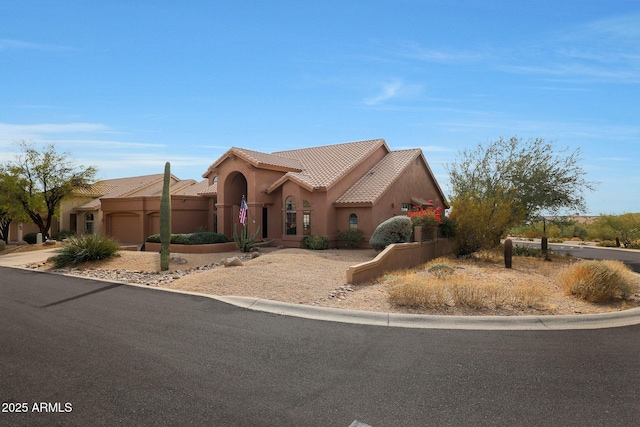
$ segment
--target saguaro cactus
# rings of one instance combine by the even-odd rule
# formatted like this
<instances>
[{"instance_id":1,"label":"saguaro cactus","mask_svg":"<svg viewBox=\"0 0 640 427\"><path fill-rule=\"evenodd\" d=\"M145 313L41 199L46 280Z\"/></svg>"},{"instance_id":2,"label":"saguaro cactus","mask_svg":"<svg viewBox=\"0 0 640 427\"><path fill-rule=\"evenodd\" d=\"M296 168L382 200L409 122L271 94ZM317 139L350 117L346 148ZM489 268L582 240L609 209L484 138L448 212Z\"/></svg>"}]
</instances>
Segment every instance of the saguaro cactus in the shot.
<instances>
[{"instance_id":1,"label":"saguaro cactus","mask_svg":"<svg viewBox=\"0 0 640 427\"><path fill-rule=\"evenodd\" d=\"M163 188L160 206L160 239L161 245L160 258L161 270L165 271L169 269L170 246L171 234L171 211L170 182L170 163L166 162L165 166Z\"/></svg>"},{"instance_id":2,"label":"saguaro cactus","mask_svg":"<svg viewBox=\"0 0 640 427\"><path fill-rule=\"evenodd\" d=\"M506 239L504 242L504 257L505 267L509 269L512 268L512 262L513 244L511 239Z\"/></svg>"}]
</instances>

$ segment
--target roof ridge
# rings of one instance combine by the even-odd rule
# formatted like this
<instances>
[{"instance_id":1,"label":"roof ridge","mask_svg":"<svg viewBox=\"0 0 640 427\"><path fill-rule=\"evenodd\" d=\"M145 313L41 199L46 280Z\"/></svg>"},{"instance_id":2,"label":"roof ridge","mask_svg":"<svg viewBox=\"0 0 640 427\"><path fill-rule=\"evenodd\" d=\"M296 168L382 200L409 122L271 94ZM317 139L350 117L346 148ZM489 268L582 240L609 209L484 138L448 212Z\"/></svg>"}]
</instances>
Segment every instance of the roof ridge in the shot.
<instances>
[{"instance_id":1,"label":"roof ridge","mask_svg":"<svg viewBox=\"0 0 640 427\"><path fill-rule=\"evenodd\" d=\"M287 150L272 152L273 155L278 155L284 153L290 153L318 149L329 149L334 147L355 144L359 144L373 142L382 142L387 143L383 138L378 138L376 139L362 140L346 142L331 144L316 146Z\"/></svg>"}]
</instances>

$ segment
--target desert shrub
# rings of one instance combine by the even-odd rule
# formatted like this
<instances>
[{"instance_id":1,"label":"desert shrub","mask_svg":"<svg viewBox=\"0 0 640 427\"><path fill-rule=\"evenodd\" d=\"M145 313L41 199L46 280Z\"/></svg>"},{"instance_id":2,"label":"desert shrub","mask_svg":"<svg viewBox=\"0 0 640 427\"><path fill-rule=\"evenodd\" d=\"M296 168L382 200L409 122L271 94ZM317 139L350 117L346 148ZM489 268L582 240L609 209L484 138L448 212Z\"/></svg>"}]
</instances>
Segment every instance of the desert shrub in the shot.
<instances>
[{"instance_id":1,"label":"desert shrub","mask_svg":"<svg viewBox=\"0 0 640 427\"><path fill-rule=\"evenodd\" d=\"M119 244L113 239L96 234L86 234L88 235L74 236L70 237L63 247L58 250L56 255L51 258L55 268L61 268L71 266L76 266L85 262L107 259L116 255L119 249Z\"/></svg>"},{"instance_id":2,"label":"desert shrub","mask_svg":"<svg viewBox=\"0 0 640 427\"><path fill-rule=\"evenodd\" d=\"M629 297L637 287L637 283L630 271L622 262L607 260L603 261L587 260L575 264L569 267L560 275L559 280L565 291L568 294L584 300L596 303L605 302L618 297L625 299Z\"/></svg>"},{"instance_id":3,"label":"desert shrub","mask_svg":"<svg viewBox=\"0 0 640 427\"><path fill-rule=\"evenodd\" d=\"M395 216L383 222L377 226L369 241L370 245L377 251L381 251L391 244L409 242L411 237L413 225L411 219L406 216Z\"/></svg>"},{"instance_id":4,"label":"desert shrub","mask_svg":"<svg viewBox=\"0 0 640 427\"><path fill-rule=\"evenodd\" d=\"M554 238L550 238L548 239L548 243L562 243L566 240L563 238L556 237Z\"/></svg>"},{"instance_id":5,"label":"desert shrub","mask_svg":"<svg viewBox=\"0 0 640 427\"><path fill-rule=\"evenodd\" d=\"M616 241L609 240L605 240L600 242L599 243L598 241L597 246L602 247L619 247L620 245L621 244L614 242Z\"/></svg>"},{"instance_id":6,"label":"desert shrub","mask_svg":"<svg viewBox=\"0 0 640 427\"><path fill-rule=\"evenodd\" d=\"M171 236L170 243L175 244L193 245L204 244L226 243L231 241L230 239L224 235L212 232L195 232L197 233L177 234L172 234ZM146 242L153 243L161 243L159 234L155 234L147 237Z\"/></svg>"},{"instance_id":7,"label":"desert shrub","mask_svg":"<svg viewBox=\"0 0 640 427\"><path fill-rule=\"evenodd\" d=\"M546 299L546 294L540 286L535 284L517 284L512 286L503 284L489 283L477 283L475 279L464 274L454 273L441 278L424 276L410 272L398 272L384 276L383 280L388 283L388 298L393 305L415 308L433 308L455 306L460 306L475 309L484 309L499 308L508 305L515 307L539 307L543 305Z\"/></svg>"},{"instance_id":8,"label":"desert shrub","mask_svg":"<svg viewBox=\"0 0 640 427\"><path fill-rule=\"evenodd\" d=\"M304 246L306 249L317 250L324 250L328 249L329 245L329 238L325 236L305 236L303 240Z\"/></svg>"},{"instance_id":9,"label":"desert shrub","mask_svg":"<svg viewBox=\"0 0 640 427\"><path fill-rule=\"evenodd\" d=\"M443 279L450 275L451 275L455 272L455 268L446 263L442 262L437 262L427 266L426 271L432 274L439 279Z\"/></svg>"},{"instance_id":10,"label":"desert shrub","mask_svg":"<svg viewBox=\"0 0 640 427\"><path fill-rule=\"evenodd\" d=\"M147 237L146 242L153 243L161 243L160 238L160 234L154 234ZM174 241L177 236L180 236L177 234L171 234L170 244L171 243L175 243Z\"/></svg>"},{"instance_id":11,"label":"desert shrub","mask_svg":"<svg viewBox=\"0 0 640 427\"><path fill-rule=\"evenodd\" d=\"M440 225L439 230L439 235L444 238L454 238L456 234L457 222L453 219L449 217L444 216Z\"/></svg>"},{"instance_id":12,"label":"desert shrub","mask_svg":"<svg viewBox=\"0 0 640 427\"><path fill-rule=\"evenodd\" d=\"M542 250L541 248L537 248L526 246L513 246L513 252L512 252L514 256L540 257L542 256Z\"/></svg>"},{"instance_id":13,"label":"desert shrub","mask_svg":"<svg viewBox=\"0 0 640 427\"><path fill-rule=\"evenodd\" d=\"M207 244L224 243L230 242L229 238L222 234L211 232L198 232L194 233L172 235L171 243L189 245Z\"/></svg>"},{"instance_id":14,"label":"desert shrub","mask_svg":"<svg viewBox=\"0 0 640 427\"><path fill-rule=\"evenodd\" d=\"M24 235L23 238L24 241L29 244L35 244L37 240L37 234L39 234L35 232L31 232Z\"/></svg>"},{"instance_id":15,"label":"desert shrub","mask_svg":"<svg viewBox=\"0 0 640 427\"><path fill-rule=\"evenodd\" d=\"M628 249L640 249L640 243L630 243L626 245L627 250Z\"/></svg>"},{"instance_id":16,"label":"desert shrub","mask_svg":"<svg viewBox=\"0 0 640 427\"><path fill-rule=\"evenodd\" d=\"M60 230L52 235L52 239L57 241L61 241L65 239L75 235L75 233L71 231L65 230Z\"/></svg>"},{"instance_id":17,"label":"desert shrub","mask_svg":"<svg viewBox=\"0 0 640 427\"><path fill-rule=\"evenodd\" d=\"M338 231L338 238L345 243L346 246L353 249L358 248L364 241L364 232L359 229L350 229L345 232Z\"/></svg>"}]
</instances>

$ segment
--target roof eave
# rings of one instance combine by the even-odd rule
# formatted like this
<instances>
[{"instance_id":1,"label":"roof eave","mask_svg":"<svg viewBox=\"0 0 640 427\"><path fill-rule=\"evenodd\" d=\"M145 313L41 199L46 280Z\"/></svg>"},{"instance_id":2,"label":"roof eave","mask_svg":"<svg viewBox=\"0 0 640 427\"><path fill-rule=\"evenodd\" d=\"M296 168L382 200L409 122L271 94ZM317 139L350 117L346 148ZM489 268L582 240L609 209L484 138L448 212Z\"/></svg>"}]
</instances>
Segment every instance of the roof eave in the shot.
<instances>
[{"instance_id":1,"label":"roof eave","mask_svg":"<svg viewBox=\"0 0 640 427\"><path fill-rule=\"evenodd\" d=\"M373 206L374 202L370 201L350 202L337 202L337 201L333 203L333 206L337 208L347 208L364 207L368 208Z\"/></svg>"}]
</instances>

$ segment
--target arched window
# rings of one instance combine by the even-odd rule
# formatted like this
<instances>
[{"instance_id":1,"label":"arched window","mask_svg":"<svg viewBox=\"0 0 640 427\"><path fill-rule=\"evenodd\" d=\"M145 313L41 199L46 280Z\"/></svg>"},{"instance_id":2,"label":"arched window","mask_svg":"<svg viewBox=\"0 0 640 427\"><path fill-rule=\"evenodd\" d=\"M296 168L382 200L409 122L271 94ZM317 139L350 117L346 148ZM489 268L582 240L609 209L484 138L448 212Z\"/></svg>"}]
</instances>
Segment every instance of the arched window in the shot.
<instances>
[{"instance_id":1,"label":"arched window","mask_svg":"<svg viewBox=\"0 0 640 427\"><path fill-rule=\"evenodd\" d=\"M303 200L303 209L304 207L303 216L303 234L306 235L310 235L311 233L311 204L308 200Z\"/></svg>"},{"instance_id":2,"label":"arched window","mask_svg":"<svg viewBox=\"0 0 640 427\"><path fill-rule=\"evenodd\" d=\"M356 214L352 213L349 217L349 229L357 229L358 227L358 218Z\"/></svg>"},{"instance_id":3,"label":"arched window","mask_svg":"<svg viewBox=\"0 0 640 427\"><path fill-rule=\"evenodd\" d=\"M91 213L87 213L85 216L85 233L88 234L93 234L94 232L94 215Z\"/></svg>"},{"instance_id":4,"label":"arched window","mask_svg":"<svg viewBox=\"0 0 640 427\"><path fill-rule=\"evenodd\" d=\"M296 201L294 197L290 196L285 199L285 235L297 235L297 228L296 205Z\"/></svg>"}]
</instances>

